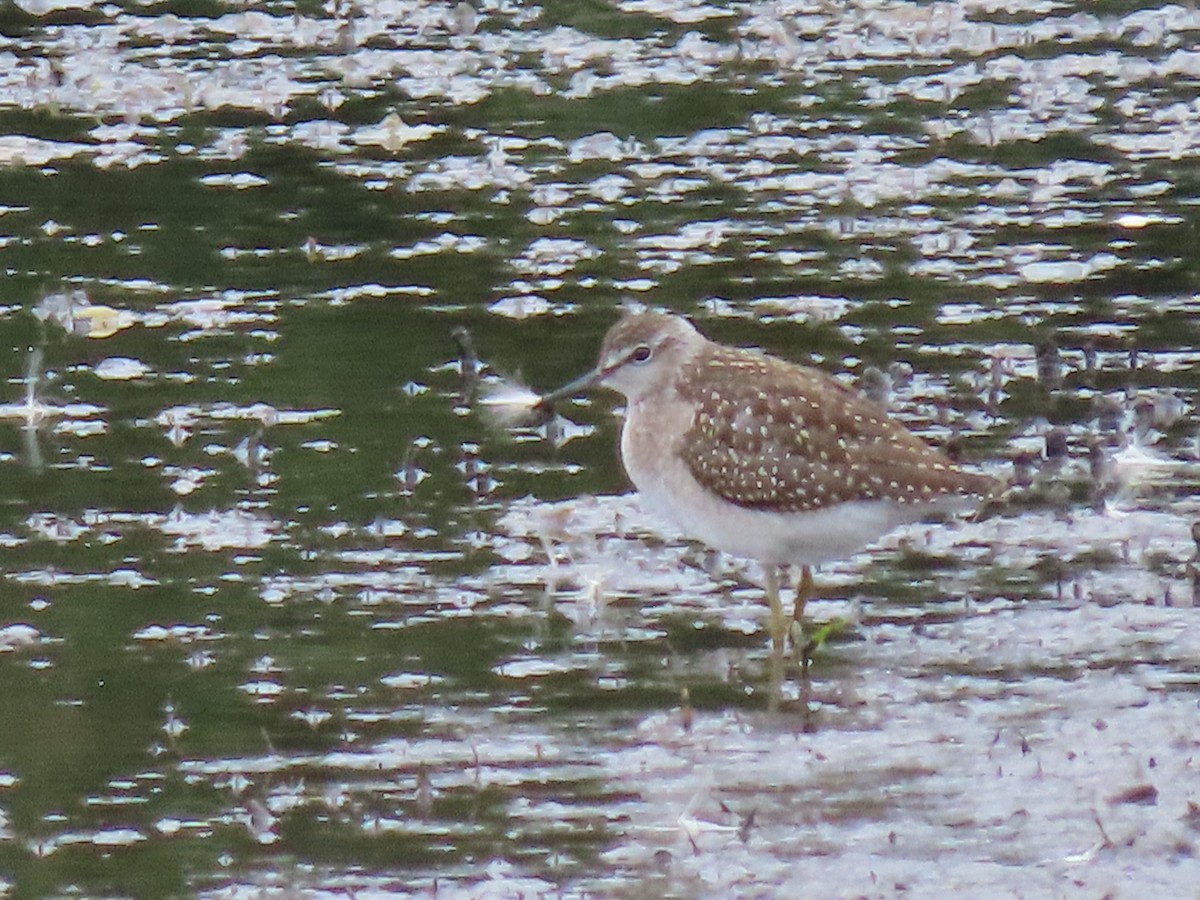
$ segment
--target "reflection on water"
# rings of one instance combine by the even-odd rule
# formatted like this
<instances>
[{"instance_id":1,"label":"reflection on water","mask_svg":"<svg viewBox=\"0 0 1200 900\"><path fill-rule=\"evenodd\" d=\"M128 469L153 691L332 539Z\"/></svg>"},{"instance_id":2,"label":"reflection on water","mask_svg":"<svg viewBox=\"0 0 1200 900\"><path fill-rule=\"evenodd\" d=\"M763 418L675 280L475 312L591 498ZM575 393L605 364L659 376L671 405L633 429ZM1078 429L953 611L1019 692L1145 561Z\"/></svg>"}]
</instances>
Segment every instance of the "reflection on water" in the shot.
<instances>
[{"instance_id":1,"label":"reflection on water","mask_svg":"<svg viewBox=\"0 0 1200 900\"><path fill-rule=\"evenodd\" d=\"M1196 713L1198 281L1194 248L1200 13L1182 5L616 2L604 5L398 2L128 7L73 0L21 0L0 13L0 254L7 274L0 312L7 379L0 401L2 612L0 631L0 894L431 893L472 896L654 892L674 896L1116 892L1129 875L1170 895L1186 895L1197 836ZM908 425L1014 484L1008 505L988 520L913 527L821 573L817 619L844 621L805 677L789 668L774 696L757 569L713 557L642 516L617 466L609 401L576 404L540 427L505 437L475 412L478 390L503 374L545 390L586 369L619 301L631 298L695 315L713 336L822 366L886 402Z\"/></svg>"}]
</instances>

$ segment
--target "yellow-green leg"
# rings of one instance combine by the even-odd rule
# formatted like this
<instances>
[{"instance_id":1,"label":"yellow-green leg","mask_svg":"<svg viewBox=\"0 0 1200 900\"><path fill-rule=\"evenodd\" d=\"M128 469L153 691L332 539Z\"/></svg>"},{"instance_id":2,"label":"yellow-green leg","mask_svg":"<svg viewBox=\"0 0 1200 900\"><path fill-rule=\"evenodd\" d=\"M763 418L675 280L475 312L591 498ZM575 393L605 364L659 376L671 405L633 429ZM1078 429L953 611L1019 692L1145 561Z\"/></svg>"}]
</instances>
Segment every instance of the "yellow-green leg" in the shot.
<instances>
[{"instance_id":1,"label":"yellow-green leg","mask_svg":"<svg viewBox=\"0 0 1200 900\"><path fill-rule=\"evenodd\" d=\"M770 607L770 632L774 651L781 654L784 649L789 628L789 624L780 597L779 569L772 565L764 566L765 572L765 580L764 587L768 603Z\"/></svg>"},{"instance_id":2,"label":"yellow-green leg","mask_svg":"<svg viewBox=\"0 0 1200 900\"><path fill-rule=\"evenodd\" d=\"M803 620L806 604L814 596L815 590L811 567L806 564L801 567L801 575L795 590L792 618L788 624L791 641L797 657L801 662L805 672L812 658L813 653L824 639L820 631L814 639L805 634Z\"/></svg>"},{"instance_id":3,"label":"yellow-green leg","mask_svg":"<svg viewBox=\"0 0 1200 900\"><path fill-rule=\"evenodd\" d=\"M815 589L811 566L803 564L799 582L796 586L792 620L798 623L802 621L807 602L814 596Z\"/></svg>"}]
</instances>

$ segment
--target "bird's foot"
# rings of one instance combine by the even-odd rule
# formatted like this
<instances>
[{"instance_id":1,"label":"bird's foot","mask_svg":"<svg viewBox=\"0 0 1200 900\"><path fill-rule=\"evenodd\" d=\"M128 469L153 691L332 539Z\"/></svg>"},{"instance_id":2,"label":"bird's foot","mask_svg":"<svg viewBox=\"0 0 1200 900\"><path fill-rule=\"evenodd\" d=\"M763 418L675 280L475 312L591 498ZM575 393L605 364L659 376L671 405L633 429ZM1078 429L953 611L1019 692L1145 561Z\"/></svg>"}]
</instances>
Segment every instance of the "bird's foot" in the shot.
<instances>
[{"instance_id":1,"label":"bird's foot","mask_svg":"<svg viewBox=\"0 0 1200 900\"><path fill-rule=\"evenodd\" d=\"M802 622L794 619L790 625L788 635L794 654L804 668L808 667L816 653L821 649L829 638L845 629L849 623L845 619L835 618L816 628L811 634L806 631Z\"/></svg>"}]
</instances>

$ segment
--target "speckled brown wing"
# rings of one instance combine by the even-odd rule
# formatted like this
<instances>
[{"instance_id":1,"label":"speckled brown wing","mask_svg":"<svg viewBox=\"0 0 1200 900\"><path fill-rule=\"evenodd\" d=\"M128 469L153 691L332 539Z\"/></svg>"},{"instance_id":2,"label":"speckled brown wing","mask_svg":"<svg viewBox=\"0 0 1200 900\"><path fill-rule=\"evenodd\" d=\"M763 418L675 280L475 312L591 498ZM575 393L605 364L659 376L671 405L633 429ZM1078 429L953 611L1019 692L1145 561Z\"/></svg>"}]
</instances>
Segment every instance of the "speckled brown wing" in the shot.
<instances>
[{"instance_id":1,"label":"speckled brown wing","mask_svg":"<svg viewBox=\"0 0 1200 900\"><path fill-rule=\"evenodd\" d=\"M881 407L818 370L791 364L760 353L711 345L682 372L678 390L697 410L693 425L684 438L680 452L695 478L708 490L739 506L781 512L815 510L854 500L888 499L902 503L930 502L950 496L983 495L990 489L991 478L957 469L949 459L890 418Z\"/></svg>"}]
</instances>

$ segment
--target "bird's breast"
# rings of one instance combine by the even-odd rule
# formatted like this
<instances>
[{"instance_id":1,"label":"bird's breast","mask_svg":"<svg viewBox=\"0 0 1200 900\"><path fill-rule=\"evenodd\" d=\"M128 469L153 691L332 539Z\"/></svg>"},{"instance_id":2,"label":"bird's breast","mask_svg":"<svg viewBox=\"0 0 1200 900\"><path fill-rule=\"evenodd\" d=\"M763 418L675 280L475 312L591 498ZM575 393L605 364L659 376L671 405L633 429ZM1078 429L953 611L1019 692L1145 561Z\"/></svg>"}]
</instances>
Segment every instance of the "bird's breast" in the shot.
<instances>
[{"instance_id":1,"label":"bird's breast","mask_svg":"<svg viewBox=\"0 0 1200 900\"><path fill-rule=\"evenodd\" d=\"M691 427L693 412L686 404L671 401L670 397L629 402L627 407L621 434L621 457L627 474L646 502L654 511L673 520L678 519L671 500L682 479L691 477L680 455L680 444Z\"/></svg>"}]
</instances>

